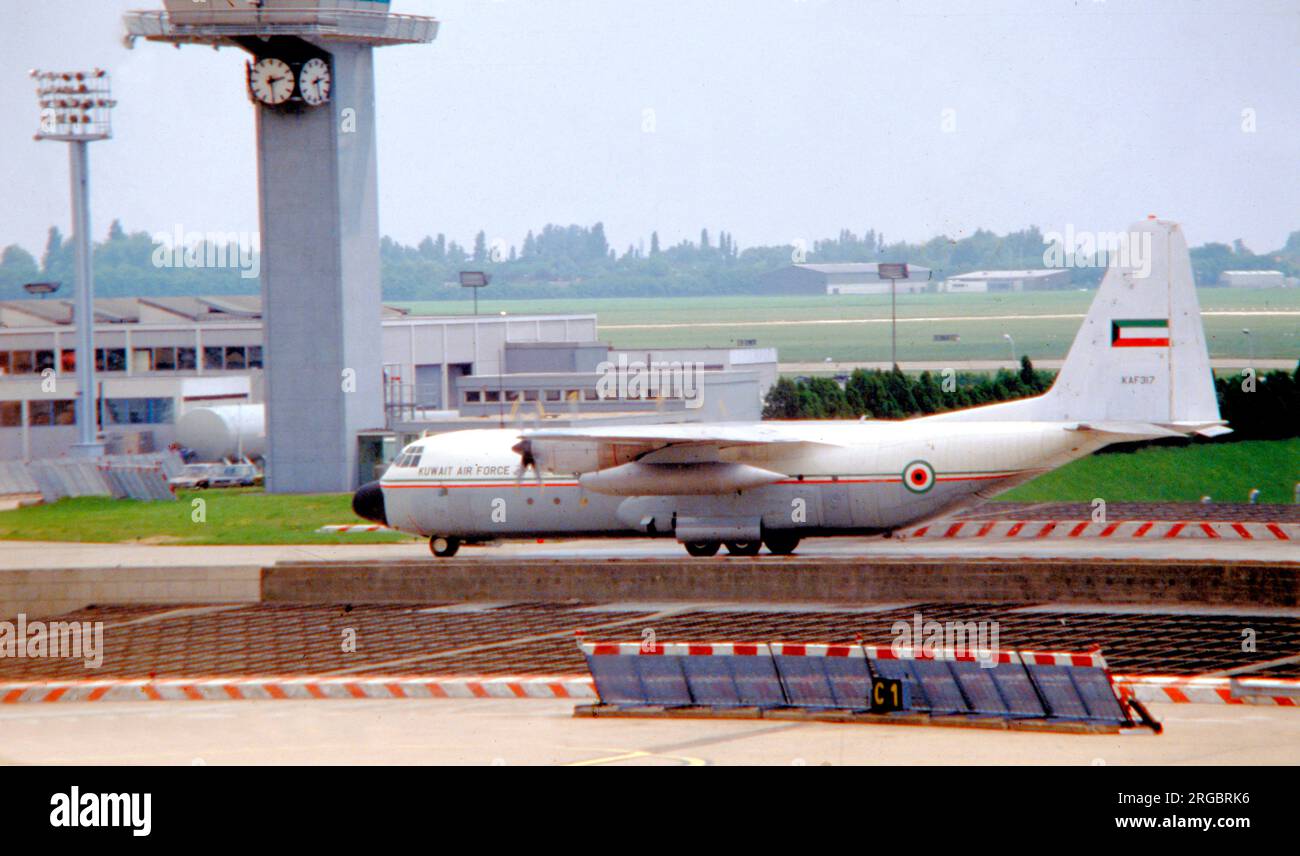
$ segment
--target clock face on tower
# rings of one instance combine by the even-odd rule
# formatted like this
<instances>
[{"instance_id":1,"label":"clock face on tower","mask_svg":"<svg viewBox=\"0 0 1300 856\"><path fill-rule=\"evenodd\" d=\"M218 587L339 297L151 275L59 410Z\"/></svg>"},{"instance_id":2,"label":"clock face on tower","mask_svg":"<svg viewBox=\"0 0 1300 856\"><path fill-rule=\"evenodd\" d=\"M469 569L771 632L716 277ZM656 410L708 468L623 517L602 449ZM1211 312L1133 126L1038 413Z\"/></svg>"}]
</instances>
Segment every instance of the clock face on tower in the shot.
<instances>
[{"instance_id":1,"label":"clock face on tower","mask_svg":"<svg viewBox=\"0 0 1300 856\"><path fill-rule=\"evenodd\" d=\"M273 58L264 58L251 65L248 74L248 83L251 95L259 102L269 105L277 105L285 103L292 95L295 83L293 71L288 64L281 60Z\"/></svg>"},{"instance_id":2,"label":"clock face on tower","mask_svg":"<svg viewBox=\"0 0 1300 856\"><path fill-rule=\"evenodd\" d=\"M312 58L302 65L298 78L298 90L304 102L312 106L323 104L329 100L331 80L329 65L323 58Z\"/></svg>"}]
</instances>

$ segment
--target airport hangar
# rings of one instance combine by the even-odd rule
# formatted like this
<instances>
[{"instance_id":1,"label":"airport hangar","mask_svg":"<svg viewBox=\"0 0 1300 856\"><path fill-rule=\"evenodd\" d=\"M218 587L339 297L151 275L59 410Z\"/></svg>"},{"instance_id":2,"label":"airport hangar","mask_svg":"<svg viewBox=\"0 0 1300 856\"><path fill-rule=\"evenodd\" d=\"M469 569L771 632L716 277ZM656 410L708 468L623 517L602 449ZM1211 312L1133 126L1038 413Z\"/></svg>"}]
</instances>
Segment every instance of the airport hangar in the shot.
<instances>
[{"instance_id":1,"label":"airport hangar","mask_svg":"<svg viewBox=\"0 0 1300 856\"><path fill-rule=\"evenodd\" d=\"M595 314L417 316L395 306L384 305L382 327L384 423L358 432L358 481L373 479L375 466L391 460L404 444L422 433L474 427L598 424L623 422L757 420L764 395L778 377L776 349L755 347L620 351L598 341ZM96 300L97 414L109 453L151 452L183 439L177 426L191 410L264 403L264 330L259 296L109 298ZM0 460L27 460L65 456L75 442L75 327L70 300L14 300L0 302ZM612 398L600 394L601 363L618 366L622 357L626 365L676 363L701 365L699 397L690 401L673 388L660 397Z\"/></svg>"},{"instance_id":2,"label":"airport hangar","mask_svg":"<svg viewBox=\"0 0 1300 856\"><path fill-rule=\"evenodd\" d=\"M757 294L804 294L808 295L837 294L889 294L891 290L890 280L879 277L878 263L799 263L775 270L761 277L758 284ZM896 280L897 293L918 293L933 289L930 268L908 264L909 278Z\"/></svg>"}]
</instances>

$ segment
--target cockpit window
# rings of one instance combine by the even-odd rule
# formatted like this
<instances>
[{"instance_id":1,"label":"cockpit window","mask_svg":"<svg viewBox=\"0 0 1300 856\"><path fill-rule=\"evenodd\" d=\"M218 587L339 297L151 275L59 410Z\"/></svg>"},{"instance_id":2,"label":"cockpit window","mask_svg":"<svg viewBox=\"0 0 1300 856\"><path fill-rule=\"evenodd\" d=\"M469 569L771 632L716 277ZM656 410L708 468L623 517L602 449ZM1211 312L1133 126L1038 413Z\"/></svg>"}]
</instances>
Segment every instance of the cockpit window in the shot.
<instances>
[{"instance_id":1,"label":"cockpit window","mask_svg":"<svg viewBox=\"0 0 1300 856\"><path fill-rule=\"evenodd\" d=\"M422 455L422 448L418 446L412 446L403 451L394 462L394 467L414 467L418 466Z\"/></svg>"}]
</instances>

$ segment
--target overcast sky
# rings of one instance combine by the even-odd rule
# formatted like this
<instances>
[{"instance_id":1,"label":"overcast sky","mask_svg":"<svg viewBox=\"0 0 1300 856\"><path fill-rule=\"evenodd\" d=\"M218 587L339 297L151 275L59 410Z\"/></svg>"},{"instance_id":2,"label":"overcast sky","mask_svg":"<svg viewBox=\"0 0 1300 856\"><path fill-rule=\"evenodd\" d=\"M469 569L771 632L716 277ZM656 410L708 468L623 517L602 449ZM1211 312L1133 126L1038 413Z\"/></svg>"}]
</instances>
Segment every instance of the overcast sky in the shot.
<instances>
[{"instance_id":1,"label":"overcast sky","mask_svg":"<svg viewBox=\"0 0 1300 856\"><path fill-rule=\"evenodd\" d=\"M393 11L436 16L443 26L434 44L377 49L380 231L410 244L438 231L467 244L478 229L513 244L546 222L603 223L619 251L658 230L666 244L726 228L742 246L816 238L873 227L892 240L1021 228L1115 230L1151 213L1182 221L1192 243L1243 238L1254 251L1275 250L1300 223L1300 1L1248 2L835 2L828 0L394 0ZM130 230L251 231L258 229L252 108L245 95L242 51L139 43L131 51L122 46L120 13L127 8L161 8L161 0L0 0L0 245L18 241L39 256L49 224L69 223L66 146L32 141L38 115L28 69L102 66L113 71L117 99L114 139L92 145L92 217L97 239L118 216Z\"/></svg>"}]
</instances>

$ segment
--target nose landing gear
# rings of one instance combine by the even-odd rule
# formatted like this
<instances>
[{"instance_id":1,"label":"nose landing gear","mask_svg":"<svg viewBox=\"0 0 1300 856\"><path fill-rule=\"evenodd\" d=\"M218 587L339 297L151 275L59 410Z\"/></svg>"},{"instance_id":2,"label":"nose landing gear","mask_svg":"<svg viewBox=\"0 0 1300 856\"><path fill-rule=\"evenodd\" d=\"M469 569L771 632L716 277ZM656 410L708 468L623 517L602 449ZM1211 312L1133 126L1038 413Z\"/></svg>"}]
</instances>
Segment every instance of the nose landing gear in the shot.
<instances>
[{"instance_id":1,"label":"nose landing gear","mask_svg":"<svg viewBox=\"0 0 1300 856\"><path fill-rule=\"evenodd\" d=\"M460 546L460 539L452 536L441 536L435 535L430 537L430 548L432 553L439 558L450 558L456 554Z\"/></svg>"}]
</instances>

